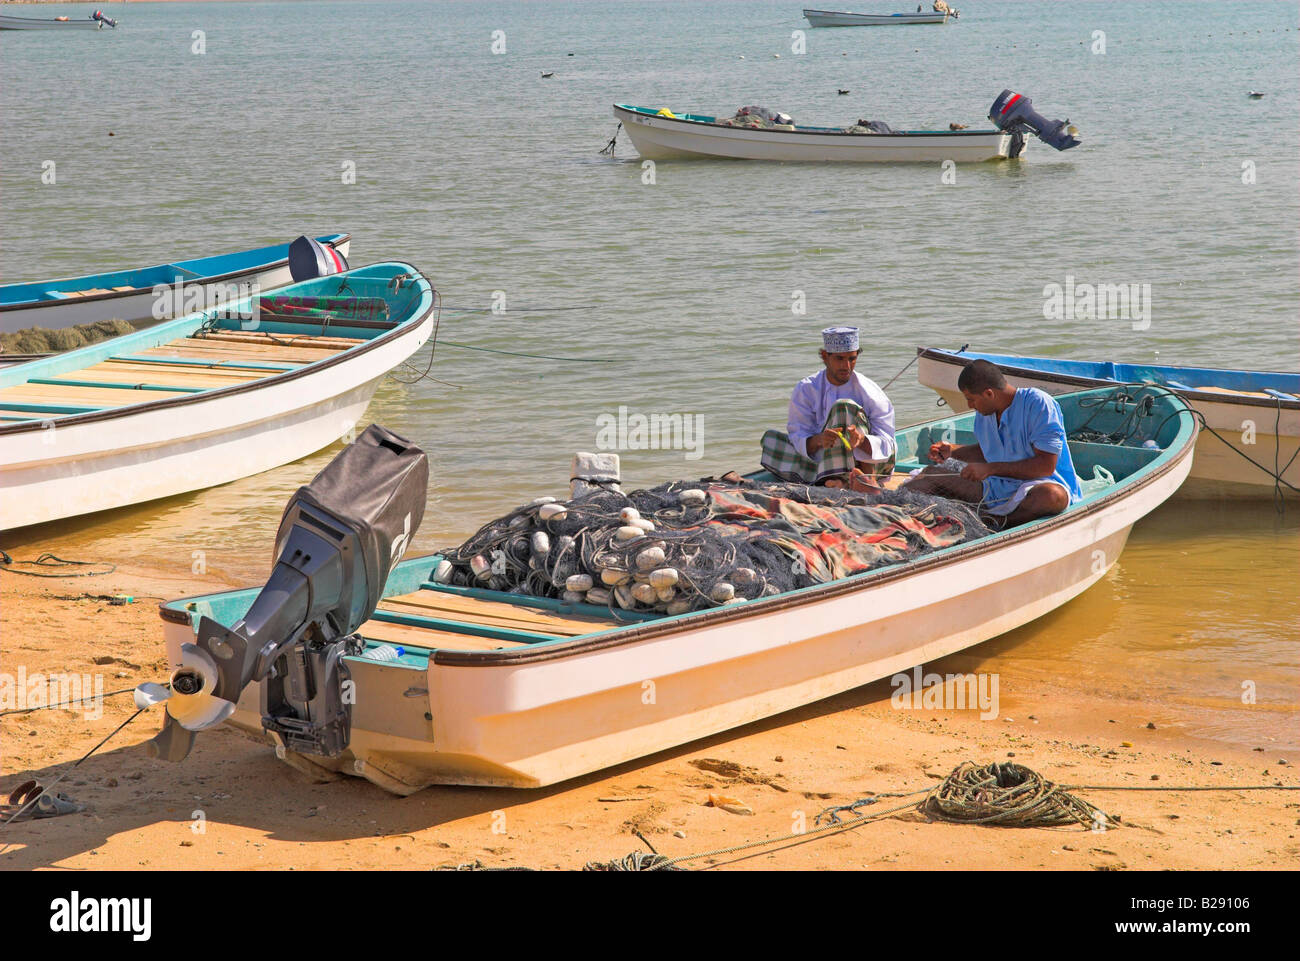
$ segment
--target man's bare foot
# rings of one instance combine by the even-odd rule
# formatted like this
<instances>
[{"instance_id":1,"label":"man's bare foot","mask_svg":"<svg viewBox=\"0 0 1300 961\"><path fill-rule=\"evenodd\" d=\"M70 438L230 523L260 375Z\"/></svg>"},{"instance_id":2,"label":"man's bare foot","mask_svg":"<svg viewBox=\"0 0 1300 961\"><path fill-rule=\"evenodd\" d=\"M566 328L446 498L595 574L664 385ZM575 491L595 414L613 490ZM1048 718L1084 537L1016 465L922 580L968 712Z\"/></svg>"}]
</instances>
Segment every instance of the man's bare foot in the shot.
<instances>
[{"instance_id":1,"label":"man's bare foot","mask_svg":"<svg viewBox=\"0 0 1300 961\"><path fill-rule=\"evenodd\" d=\"M875 493L880 492L882 488L875 476L855 468L849 476L848 481L848 488L854 491L865 493Z\"/></svg>"}]
</instances>

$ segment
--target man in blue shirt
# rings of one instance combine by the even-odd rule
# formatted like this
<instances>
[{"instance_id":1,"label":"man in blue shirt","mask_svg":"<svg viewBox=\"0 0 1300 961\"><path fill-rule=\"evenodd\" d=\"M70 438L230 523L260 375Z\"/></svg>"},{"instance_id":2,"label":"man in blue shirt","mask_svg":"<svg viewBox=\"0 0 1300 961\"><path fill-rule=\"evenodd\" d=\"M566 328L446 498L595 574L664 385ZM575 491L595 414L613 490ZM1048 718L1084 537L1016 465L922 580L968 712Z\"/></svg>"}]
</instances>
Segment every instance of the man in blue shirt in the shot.
<instances>
[{"instance_id":1,"label":"man in blue shirt","mask_svg":"<svg viewBox=\"0 0 1300 961\"><path fill-rule=\"evenodd\" d=\"M958 447L944 442L931 445L928 457L938 463L950 458L967 462L960 475L931 466L905 485L910 490L941 495L979 504L982 514L1005 518L1006 528L1058 513L1083 496L1070 456L1061 408L1051 396L1037 388L1012 388L997 365L977 359L963 369L957 383L967 403L976 411L974 430L977 443Z\"/></svg>"}]
</instances>

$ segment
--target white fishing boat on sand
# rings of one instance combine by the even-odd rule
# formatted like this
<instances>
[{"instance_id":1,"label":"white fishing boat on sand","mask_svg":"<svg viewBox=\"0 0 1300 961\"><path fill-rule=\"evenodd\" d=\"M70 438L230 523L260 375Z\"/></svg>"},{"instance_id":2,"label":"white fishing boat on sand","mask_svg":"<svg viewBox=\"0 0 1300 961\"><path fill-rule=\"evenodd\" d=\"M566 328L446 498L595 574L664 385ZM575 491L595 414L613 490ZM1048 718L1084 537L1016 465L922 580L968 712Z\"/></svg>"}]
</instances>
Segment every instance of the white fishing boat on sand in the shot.
<instances>
[{"instance_id":1,"label":"white fishing boat on sand","mask_svg":"<svg viewBox=\"0 0 1300 961\"><path fill-rule=\"evenodd\" d=\"M224 720L272 741L279 757L317 781L354 774L402 795L436 783L532 788L553 784L755 721L903 671L993 638L1056 609L1095 583L1118 561L1132 526L1174 494L1191 469L1197 428L1181 399L1163 390L1124 401L1103 390L1060 397L1068 425L1085 421L1112 426L1138 408L1151 446L1071 443L1075 468L1086 481L1084 498L1060 514L996 533L966 532L945 547L852 574L745 600L732 598L678 615L587 603L452 583L446 554L393 563L422 519L427 467L418 449L383 431L358 443L292 500L276 540L280 557L268 586L179 599L160 606L173 685L144 685L136 694L140 705L165 702L168 717L152 748L162 757L183 759L198 732ZM679 526L695 537L688 499L732 526L767 494L745 502L744 487L685 481L678 505L656 513L658 538ZM972 414L900 430L898 482L935 440L969 443ZM563 538L538 541L546 525L583 519L584 500L523 506L500 523L509 531L534 529L532 545L564 553ZM555 555L542 555L534 573L523 534L526 576L546 576ZM340 511L363 486L372 510ZM498 575L475 560L471 566L487 585ZM352 481L343 465L354 453L361 458ZM904 529L887 525L900 544ZM788 569L778 554L773 571ZM298 559L309 553L312 573ZM344 680L355 697L342 698Z\"/></svg>"},{"instance_id":2,"label":"white fishing boat on sand","mask_svg":"<svg viewBox=\"0 0 1300 961\"><path fill-rule=\"evenodd\" d=\"M428 281L407 263L384 263L305 281L273 294L250 297L93 345L0 369L0 531L91 513L222 484L296 460L337 441L357 424L382 378L428 340L433 326L436 294Z\"/></svg>"}]
</instances>

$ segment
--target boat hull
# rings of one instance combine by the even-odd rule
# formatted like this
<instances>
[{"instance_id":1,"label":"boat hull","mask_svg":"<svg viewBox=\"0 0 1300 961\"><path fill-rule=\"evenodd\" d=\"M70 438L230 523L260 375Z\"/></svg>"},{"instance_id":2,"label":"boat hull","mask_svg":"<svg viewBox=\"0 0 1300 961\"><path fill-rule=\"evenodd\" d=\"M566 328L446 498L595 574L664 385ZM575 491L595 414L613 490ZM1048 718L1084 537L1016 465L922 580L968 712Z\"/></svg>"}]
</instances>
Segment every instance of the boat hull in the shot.
<instances>
[{"instance_id":1,"label":"boat hull","mask_svg":"<svg viewBox=\"0 0 1300 961\"><path fill-rule=\"evenodd\" d=\"M897 163L902 162L980 162L1007 158L1012 148L1012 134L1000 131L946 132L922 132L860 135L834 132L758 130L646 115L617 106L613 109L641 157L648 159L719 158L799 162Z\"/></svg>"},{"instance_id":2,"label":"boat hull","mask_svg":"<svg viewBox=\"0 0 1300 961\"><path fill-rule=\"evenodd\" d=\"M116 25L86 18L70 19L65 21L61 21L50 18L31 18L6 15L0 15L0 30L98 30Z\"/></svg>"},{"instance_id":3,"label":"boat hull","mask_svg":"<svg viewBox=\"0 0 1300 961\"><path fill-rule=\"evenodd\" d=\"M872 682L996 637L1065 604L1104 576L1119 558L1133 524L1171 497L1191 469L1194 428L1189 425L1179 448L1162 466L1062 515L932 557L794 594L640 626L607 637L582 638L542 651L435 651L424 670L358 659L348 661L356 692L350 746L339 758L304 757L277 747L278 756L320 780L344 774L363 776L390 791L404 795L436 783L532 788L553 784L730 729ZM189 613L163 608L168 658L179 666L182 646L194 638ZM250 732L261 733L260 688L247 688L230 722ZM399 564L395 577L417 565L430 566L426 558Z\"/></svg>"},{"instance_id":4,"label":"boat hull","mask_svg":"<svg viewBox=\"0 0 1300 961\"><path fill-rule=\"evenodd\" d=\"M124 320L141 329L181 315L185 310L160 309L155 317L155 306L159 301L152 286L125 292L56 301L43 301L25 305L7 305L0 308L0 333L13 333L31 328L61 329L115 319ZM241 286L254 285L264 293L293 284L287 258L248 269L210 277L182 281L178 295L173 287L170 303L182 305L201 297L204 306L218 306L236 297ZM346 259L350 246L350 237L345 237L332 245Z\"/></svg>"},{"instance_id":5,"label":"boat hull","mask_svg":"<svg viewBox=\"0 0 1300 961\"><path fill-rule=\"evenodd\" d=\"M47 420L36 427L10 428L0 433L0 531L126 506L215 486L292 462L332 443L356 428L380 380L428 341L434 320L431 313L339 362L256 383L248 387L194 395L184 402L154 402Z\"/></svg>"},{"instance_id":6,"label":"boat hull","mask_svg":"<svg viewBox=\"0 0 1300 961\"><path fill-rule=\"evenodd\" d=\"M891 25L913 25L926 24L943 25L948 21L949 13L925 13L882 16L844 12L811 10L805 9L802 13L812 27L886 26Z\"/></svg>"},{"instance_id":7,"label":"boat hull","mask_svg":"<svg viewBox=\"0 0 1300 961\"><path fill-rule=\"evenodd\" d=\"M1206 392L1177 392L1187 403L1203 415L1207 426L1267 467L1284 467L1281 477L1296 488L1300 486L1300 403L1248 398L1217 398ZM1274 497L1276 487L1273 478L1229 447L1225 440L1205 429L1198 436L1194 467L1188 480L1178 491L1179 498L1246 500ZM956 383L964 361L952 354L922 350L918 362L919 383L936 391L956 413L969 409ZM1053 395L1095 387L1113 386L1113 381L1060 375L999 364L1011 384L1017 387L1037 387ZM1296 492L1282 487L1283 494L1294 498ZM1253 440L1248 444L1241 443L1247 436Z\"/></svg>"}]
</instances>

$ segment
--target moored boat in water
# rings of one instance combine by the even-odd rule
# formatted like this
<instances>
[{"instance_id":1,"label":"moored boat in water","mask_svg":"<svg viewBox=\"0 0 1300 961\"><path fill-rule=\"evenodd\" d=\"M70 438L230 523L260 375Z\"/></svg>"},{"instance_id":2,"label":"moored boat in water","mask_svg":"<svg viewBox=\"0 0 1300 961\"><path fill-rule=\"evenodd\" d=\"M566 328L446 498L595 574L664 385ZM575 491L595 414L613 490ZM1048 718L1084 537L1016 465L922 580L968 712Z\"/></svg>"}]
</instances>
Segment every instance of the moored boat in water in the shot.
<instances>
[{"instance_id":1,"label":"moored boat in water","mask_svg":"<svg viewBox=\"0 0 1300 961\"><path fill-rule=\"evenodd\" d=\"M862 685L988 640L1059 607L1103 577L1118 559L1133 525L1173 495L1191 468L1197 427L1182 401L1165 390L1121 399L1108 390L1059 397L1068 426L1088 422L1111 427L1138 411L1149 446L1070 443L1075 468L1087 479L1084 498L1059 515L930 551L918 557L796 589L671 616L446 583L440 555L395 563L378 589L371 576L352 575L351 590L313 591L313 607L283 598L298 591L296 543L316 543L324 529L348 559L369 552L366 569L388 570L422 517L423 502L412 506L421 478L405 493L382 487L382 503L398 505L372 519L341 519L319 509L327 499L304 488L289 506L277 540L282 552L269 586L187 598L160 605L168 657L175 670L171 693L156 685L140 690L137 704L167 702L168 719L154 746L160 755L179 760L189 751L195 732L227 719L244 730L269 734L279 757L318 780L358 774L394 793L408 794L434 783L538 788L729 729ZM932 441L970 442L973 414L899 430L897 481L920 464ZM375 442L390 445L409 476L410 448L380 435ZM540 519L561 517L561 505L530 507ZM333 690L345 680L355 694L350 706ZM290 688L317 692L310 704L287 695ZM312 563L336 570L316 552ZM367 462L368 476L387 476ZM295 638L313 637L308 651Z\"/></svg>"},{"instance_id":2,"label":"moored boat in water","mask_svg":"<svg viewBox=\"0 0 1300 961\"><path fill-rule=\"evenodd\" d=\"M948 8L946 4L935 3L935 12L928 13L920 11L913 13L897 13L885 15L875 14L863 14L844 11L831 11L805 8L802 13L812 27L886 26L891 25L916 25L923 24L944 25L950 17L956 19L958 14Z\"/></svg>"},{"instance_id":3,"label":"moored boat in water","mask_svg":"<svg viewBox=\"0 0 1300 961\"><path fill-rule=\"evenodd\" d=\"M141 326L182 315L194 309L216 306L251 290L270 291L291 283L290 244L277 245L145 267L67 278L0 285L0 333L8 334L32 328L59 329L117 319ZM340 256L339 268L344 267L351 236L339 233L317 238L317 243Z\"/></svg>"},{"instance_id":4,"label":"moored boat in water","mask_svg":"<svg viewBox=\"0 0 1300 961\"><path fill-rule=\"evenodd\" d=\"M106 16L100 10L96 10L86 18L72 18L65 16L50 18L36 18L15 16L7 14L0 14L0 30L101 30L106 26L114 29L117 25L117 21Z\"/></svg>"},{"instance_id":5,"label":"moored boat in water","mask_svg":"<svg viewBox=\"0 0 1300 961\"><path fill-rule=\"evenodd\" d=\"M82 515L210 487L276 467L315 452L348 433L363 414L381 379L429 340L437 296L429 282L407 263L383 263L305 281L274 294L248 297L76 350L0 369L0 530Z\"/></svg>"},{"instance_id":6,"label":"moored boat in water","mask_svg":"<svg viewBox=\"0 0 1300 961\"><path fill-rule=\"evenodd\" d=\"M1065 360L1027 356L920 348L918 366L919 382L938 392L955 411L968 409L956 384L963 365L980 358L997 364L1015 387L1037 387L1054 394L1121 384L1159 384L1175 392L1203 417L1205 428L1198 438L1195 467L1179 495L1193 497L1259 498L1300 493L1300 374L1274 371L1240 370Z\"/></svg>"},{"instance_id":7,"label":"moored boat in water","mask_svg":"<svg viewBox=\"0 0 1300 961\"><path fill-rule=\"evenodd\" d=\"M1059 151L1078 146L1077 131L1066 121L1049 121L1032 110L1030 99L1007 90L995 101L989 116L996 130L893 130L884 125L860 122L848 128L804 126L790 122L763 126L735 125L735 119L688 113L681 114L662 108L615 104L613 111L641 156L648 159L721 158L799 162L979 162L1023 156L1026 134L1030 132Z\"/></svg>"}]
</instances>

